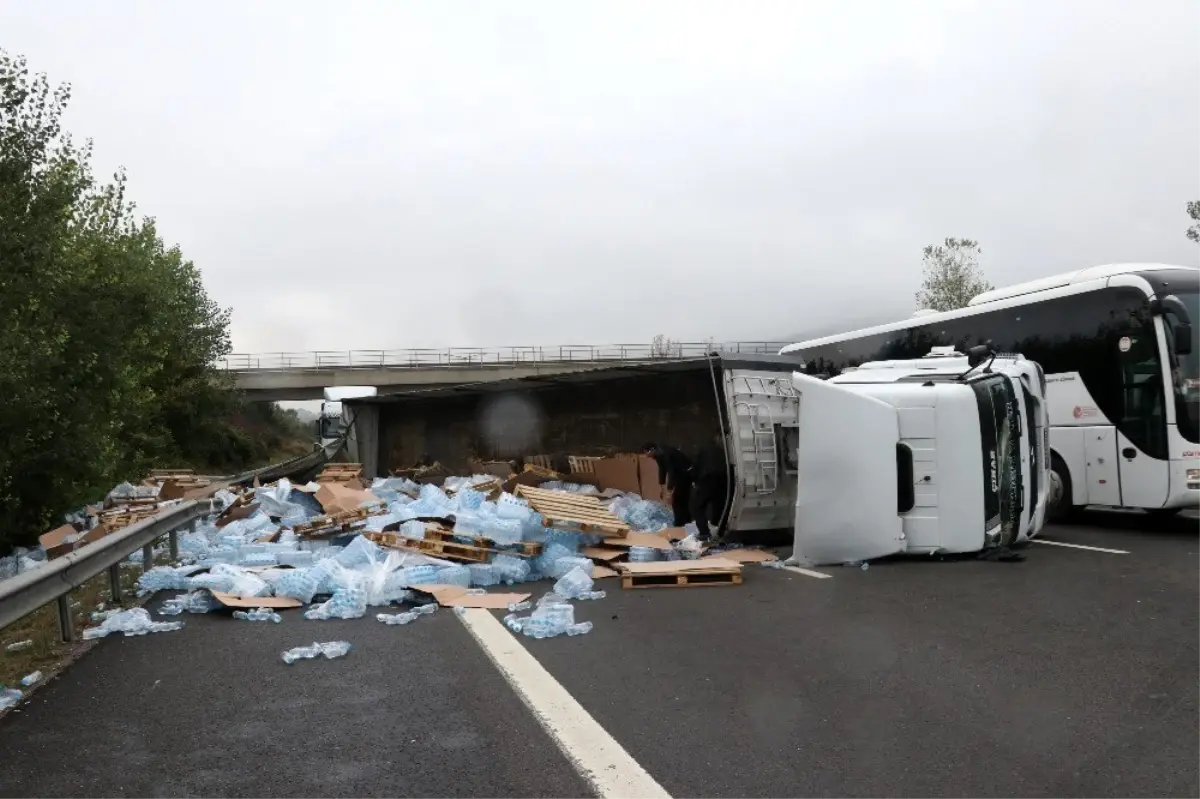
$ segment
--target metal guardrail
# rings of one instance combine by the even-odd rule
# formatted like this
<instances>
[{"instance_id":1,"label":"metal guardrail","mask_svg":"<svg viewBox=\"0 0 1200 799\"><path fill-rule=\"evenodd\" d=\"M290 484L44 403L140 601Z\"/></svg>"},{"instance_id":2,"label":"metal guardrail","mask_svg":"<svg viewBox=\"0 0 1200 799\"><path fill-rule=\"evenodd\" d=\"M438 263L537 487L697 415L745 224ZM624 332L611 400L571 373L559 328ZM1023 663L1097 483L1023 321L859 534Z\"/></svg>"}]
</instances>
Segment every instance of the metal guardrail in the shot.
<instances>
[{"instance_id":1,"label":"metal guardrail","mask_svg":"<svg viewBox=\"0 0 1200 799\"><path fill-rule=\"evenodd\" d=\"M543 363L667 360L700 357L716 352L723 354L775 354L791 342L669 342L664 345L640 344L521 346L490 348L363 350L263 353L254 354L240 353L228 355L219 362L219 367L229 371L240 371L341 368L345 369L391 367L439 367L443 368Z\"/></svg>"},{"instance_id":2,"label":"metal guardrail","mask_svg":"<svg viewBox=\"0 0 1200 799\"><path fill-rule=\"evenodd\" d=\"M54 560L42 567L22 573L0 582L0 629L57 600L60 629L64 641L74 640L74 630L68 600L68 593L104 571L109 570L114 601L120 600L119 564L138 548L143 550L143 571L152 565L152 545L162 535L170 535L172 558L178 558L176 531L215 511L215 502L210 499L185 502L167 509Z\"/></svg>"}]
</instances>

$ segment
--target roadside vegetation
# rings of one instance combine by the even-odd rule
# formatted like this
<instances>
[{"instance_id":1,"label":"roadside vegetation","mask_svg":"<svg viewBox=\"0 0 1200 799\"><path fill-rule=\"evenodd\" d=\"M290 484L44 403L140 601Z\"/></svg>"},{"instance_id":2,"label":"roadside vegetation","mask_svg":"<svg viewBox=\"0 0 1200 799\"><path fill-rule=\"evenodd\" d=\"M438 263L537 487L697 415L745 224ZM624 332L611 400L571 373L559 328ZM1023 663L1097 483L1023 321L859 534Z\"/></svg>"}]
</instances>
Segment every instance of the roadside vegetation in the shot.
<instances>
[{"instance_id":1,"label":"roadside vegetation","mask_svg":"<svg viewBox=\"0 0 1200 799\"><path fill-rule=\"evenodd\" d=\"M91 143L77 144L61 125L72 92L69 85L52 86L45 74L31 74L23 58L0 52L0 353L0 512L0 556L16 545L31 545L39 534L61 522L62 514L99 498L119 481L139 478L153 467L189 467L212 474L246 469L310 444L311 436L292 415L273 406L246 403L214 364L230 351L229 310L219 307L206 292L197 266L159 236L153 219L139 215L126 196L126 176L120 171L108 181L96 177L90 165Z\"/></svg>"}]
</instances>

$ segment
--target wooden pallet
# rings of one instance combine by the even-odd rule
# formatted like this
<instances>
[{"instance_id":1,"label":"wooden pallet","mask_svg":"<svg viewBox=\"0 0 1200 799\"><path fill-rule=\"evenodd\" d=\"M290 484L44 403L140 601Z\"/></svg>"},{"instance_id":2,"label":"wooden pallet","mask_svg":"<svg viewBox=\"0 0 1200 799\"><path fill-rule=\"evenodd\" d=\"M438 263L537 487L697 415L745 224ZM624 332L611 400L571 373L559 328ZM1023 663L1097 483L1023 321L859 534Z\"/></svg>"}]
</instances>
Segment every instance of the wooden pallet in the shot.
<instances>
[{"instance_id":1,"label":"wooden pallet","mask_svg":"<svg viewBox=\"0 0 1200 799\"><path fill-rule=\"evenodd\" d=\"M546 526L571 532L596 532L614 536L625 536L630 531L630 527L610 512L596 497L519 485L515 489L518 496L526 497L534 511L542 515Z\"/></svg>"},{"instance_id":2,"label":"wooden pallet","mask_svg":"<svg viewBox=\"0 0 1200 799\"><path fill-rule=\"evenodd\" d=\"M360 478L362 474L362 464L358 463L331 463L326 465L322 471L317 477L317 482L346 482Z\"/></svg>"},{"instance_id":3,"label":"wooden pallet","mask_svg":"<svg viewBox=\"0 0 1200 799\"><path fill-rule=\"evenodd\" d=\"M513 548L504 548L484 536L470 535L471 541L471 546L486 549L494 554L507 554L525 557L536 557L542 553L543 544L539 542L521 541L510 546ZM438 527L427 527L425 534L425 540L439 540L454 543L463 543L455 540L455 536L465 537L469 535Z\"/></svg>"},{"instance_id":4,"label":"wooden pallet","mask_svg":"<svg viewBox=\"0 0 1200 799\"><path fill-rule=\"evenodd\" d=\"M298 535L313 536L321 536L345 530L354 523L367 518L373 514L370 508L359 508L352 510L313 518L306 522L294 526L294 530Z\"/></svg>"},{"instance_id":5,"label":"wooden pallet","mask_svg":"<svg viewBox=\"0 0 1200 799\"><path fill-rule=\"evenodd\" d=\"M489 549L431 538L420 539L403 536L393 533L365 533L367 538L383 546L421 552L444 558L476 563L487 563L494 552Z\"/></svg>"},{"instance_id":6,"label":"wooden pallet","mask_svg":"<svg viewBox=\"0 0 1200 799\"><path fill-rule=\"evenodd\" d=\"M708 586L737 585L742 584L742 575L740 570L713 570L667 573L625 573L621 575L622 589L653 588L674 588Z\"/></svg>"},{"instance_id":7,"label":"wooden pallet","mask_svg":"<svg viewBox=\"0 0 1200 799\"><path fill-rule=\"evenodd\" d=\"M502 488L502 482L498 477L491 480L471 485L464 484L464 485L446 492L451 497L462 488L469 488L489 496L498 495Z\"/></svg>"},{"instance_id":8,"label":"wooden pallet","mask_svg":"<svg viewBox=\"0 0 1200 799\"><path fill-rule=\"evenodd\" d=\"M594 463L602 458L594 456L567 456L572 474L594 474Z\"/></svg>"}]
</instances>

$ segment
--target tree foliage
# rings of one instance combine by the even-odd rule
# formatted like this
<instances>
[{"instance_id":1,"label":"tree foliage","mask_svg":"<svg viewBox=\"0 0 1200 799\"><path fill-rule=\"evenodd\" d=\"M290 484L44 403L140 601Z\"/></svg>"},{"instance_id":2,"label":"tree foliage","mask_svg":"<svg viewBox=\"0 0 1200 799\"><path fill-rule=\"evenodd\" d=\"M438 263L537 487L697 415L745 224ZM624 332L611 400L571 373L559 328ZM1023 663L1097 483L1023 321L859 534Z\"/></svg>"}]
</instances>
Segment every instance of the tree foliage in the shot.
<instances>
[{"instance_id":1,"label":"tree foliage","mask_svg":"<svg viewBox=\"0 0 1200 799\"><path fill-rule=\"evenodd\" d=\"M1200 201L1191 201L1187 203L1186 209L1189 217L1194 223L1187 229L1187 236L1189 240L1200 244Z\"/></svg>"},{"instance_id":2,"label":"tree foliage","mask_svg":"<svg viewBox=\"0 0 1200 799\"><path fill-rule=\"evenodd\" d=\"M924 277L922 287L915 295L917 308L944 311L965 307L974 296L994 288L986 279L978 262L981 250L977 242L969 239L946 238L942 245L930 245L923 249L923 267Z\"/></svg>"},{"instance_id":3,"label":"tree foliage","mask_svg":"<svg viewBox=\"0 0 1200 799\"><path fill-rule=\"evenodd\" d=\"M53 524L60 514L102 495L118 481L139 475L155 464L235 462L253 456L253 444L230 421L240 401L213 364L229 351L228 314L206 294L197 268L175 247L165 246L152 219L139 218L126 198L123 172L107 183L96 179L90 168L91 143L79 146L62 130L61 119L71 94L69 85L52 88L44 74L30 75L24 59L0 52L0 354L0 522L0 543L25 542Z\"/></svg>"}]
</instances>

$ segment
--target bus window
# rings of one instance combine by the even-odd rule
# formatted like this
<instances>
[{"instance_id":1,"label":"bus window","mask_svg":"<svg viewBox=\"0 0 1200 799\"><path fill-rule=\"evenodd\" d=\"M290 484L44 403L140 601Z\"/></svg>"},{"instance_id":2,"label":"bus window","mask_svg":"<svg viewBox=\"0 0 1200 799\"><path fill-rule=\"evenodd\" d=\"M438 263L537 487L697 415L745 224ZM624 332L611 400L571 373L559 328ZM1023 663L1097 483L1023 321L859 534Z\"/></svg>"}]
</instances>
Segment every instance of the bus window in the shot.
<instances>
[{"instance_id":1,"label":"bus window","mask_svg":"<svg viewBox=\"0 0 1200 799\"><path fill-rule=\"evenodd\" d=\"M1116 338L1116 351L1120 368L1123 401L1119 427L1129 440L1152 457L1166 458L1167 448L1163 384L1156 337L1150 332L1140 327L1121 332Z\"/></svg>"},{"instance_id":2,"label":"bus window","mask_svg":"<svg viewBox=\"0 0 1200 799\"><path fill-rule=\"evenodd\" d=\"M1194 340L1191 355L1177 355L1174 351L1174 328L1180 322L1175 313L1167 312L1163 316L1166 327L1166 339L1171 352L1171 382L1176 410L1177 426L1182 437L1193 443L1200 443L1200 350ZM1180 291L1175 295L1186 308L1193 331L1200 330L1200 293L1192 291Z\"/></svg>"}]
</instances>

